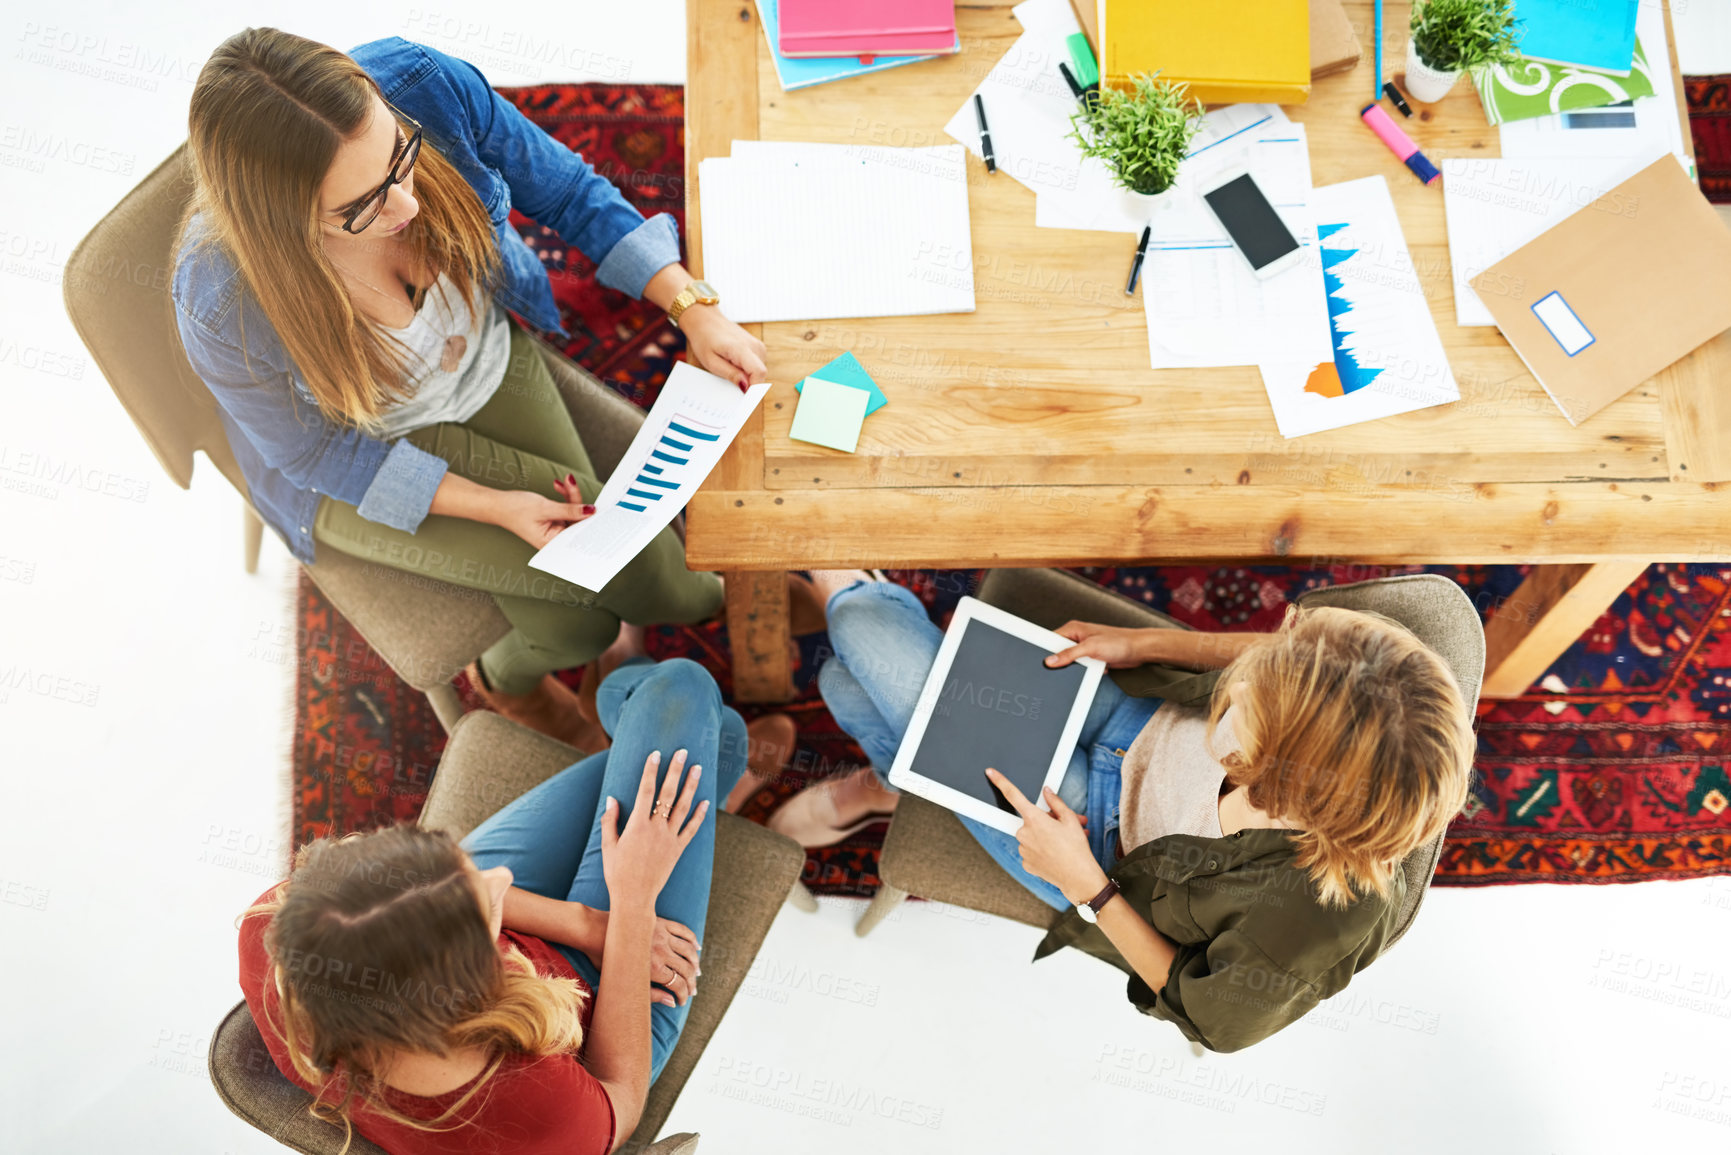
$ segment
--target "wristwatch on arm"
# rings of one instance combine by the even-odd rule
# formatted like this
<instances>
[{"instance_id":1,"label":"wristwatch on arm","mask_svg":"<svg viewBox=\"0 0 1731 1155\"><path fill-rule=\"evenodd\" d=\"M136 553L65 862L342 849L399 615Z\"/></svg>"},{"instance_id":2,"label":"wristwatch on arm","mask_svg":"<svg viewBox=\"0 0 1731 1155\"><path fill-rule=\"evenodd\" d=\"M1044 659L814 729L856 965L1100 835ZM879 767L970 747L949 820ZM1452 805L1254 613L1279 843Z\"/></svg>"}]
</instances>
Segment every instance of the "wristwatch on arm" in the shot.
<instances>
[{"instance_id":1,"label":"wristwatch on arm","mask_svg":"<svg viewBox=\"0 0 1731 1155\"><path fill-rule=\"evenodd\" d=\"M1087 902L1076 904L1077 915L1090 924L1097 924L1099 913L1111 899L1119 893L1119 887L1115 880L1109 880L1099 894Z\"/></svg>"},{"instance_id":2,"label":"wristwatch on arm","mask_svg":"<svg viewBox=\"0 0 1731 1155\"><path fill-rule=\"evenodd\" d=\"M720 300L718 292L708 282L701 280L694 280L679 292L670 303L667 311L670 321L677 325L682 314L693 305L717 305Z\"/></svg>"}]
</instances>

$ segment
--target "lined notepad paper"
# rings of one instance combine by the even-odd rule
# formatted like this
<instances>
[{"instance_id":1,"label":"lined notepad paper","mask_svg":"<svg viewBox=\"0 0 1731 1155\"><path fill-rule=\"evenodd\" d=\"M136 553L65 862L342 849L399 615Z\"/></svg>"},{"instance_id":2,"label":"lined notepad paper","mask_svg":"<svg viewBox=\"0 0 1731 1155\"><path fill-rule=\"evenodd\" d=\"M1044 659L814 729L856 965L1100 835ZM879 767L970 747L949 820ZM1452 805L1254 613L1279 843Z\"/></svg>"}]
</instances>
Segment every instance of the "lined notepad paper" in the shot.
<instances>
[{"instance_id":1,"label":"lined notepad paper","mask_svg":"<svg viewBox=\"0 0 1731 1155\"><path fill-rule=\"evenodd\" d=\"M964 149L958 145L905 149L860 146L737 141L732 156L704 159L699 171L704 274L724 292L728 316L741 323L972 312L975 305Z\"/></svg>"}]
</instances>

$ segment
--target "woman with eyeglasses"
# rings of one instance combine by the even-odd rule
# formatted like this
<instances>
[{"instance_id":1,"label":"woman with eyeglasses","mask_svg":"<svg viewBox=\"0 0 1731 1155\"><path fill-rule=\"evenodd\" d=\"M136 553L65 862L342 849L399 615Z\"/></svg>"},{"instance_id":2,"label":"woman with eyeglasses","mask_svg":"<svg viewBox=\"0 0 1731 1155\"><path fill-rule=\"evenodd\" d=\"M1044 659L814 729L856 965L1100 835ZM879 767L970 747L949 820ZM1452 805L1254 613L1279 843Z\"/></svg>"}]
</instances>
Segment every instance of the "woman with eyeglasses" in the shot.
<instances>
[{"instance_id":1,"label":"woman with eyeglasses","mask_svg":"<svg viewBox=\"0 0 1731 1155\"><path fill-rule=\"evenodd\" d=\"M195 196L179 241L171 293L187 358L219 402L225 429L257 510L305 564L329 550L402 572L406 581L445 581L490 595L513 628L470 668L470 680L496 710L591 751L605 742L592 705L550 674L590 663L645 624L701 622L723 605L719 577L686 570L680 540L669 528L601 590L589 591L527 566L528 558L566 527L590 515L601 483L535 340L506 311L543 331L563 333L546 271L507 219L514 206L593 260L601 285L660 305L684 333L694 362L743 386L765 379L764 346L721 313L717 292L681 266L675 224L665 213L645 220L606 179L497 95L472 65L399 38L370 42L350 54L274 29L247 29L224 42L200 71L188 117Z\"/></svg>"}]
</instances>

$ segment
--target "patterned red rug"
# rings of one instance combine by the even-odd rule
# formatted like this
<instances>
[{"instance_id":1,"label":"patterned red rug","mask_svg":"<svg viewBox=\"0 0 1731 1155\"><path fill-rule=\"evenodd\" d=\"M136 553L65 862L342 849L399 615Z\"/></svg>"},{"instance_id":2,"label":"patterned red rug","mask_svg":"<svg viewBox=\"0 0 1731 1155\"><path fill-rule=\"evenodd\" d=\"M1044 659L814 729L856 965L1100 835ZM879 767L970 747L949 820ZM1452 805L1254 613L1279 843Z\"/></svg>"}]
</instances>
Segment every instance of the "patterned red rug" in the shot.
<instances>
[{"instance_id":1,"label":"patterned red rug","mask_svg":"<svg viewBox=\"0 0 1731 1155\"><path fill-rule=\"evenodd\" d=\"M1695 148L1700 185L1708 199L1717 203L1731 203L1731 74L1684 78L1690 126Z\"/></svg>"},{"instance_id":2,"label":"patterned red rug","mask_svg":"<svg viewBox=\"0 0 1731 1155\"><path fill-rule=\"evenodd\" d=\"M1725 772L1731 740L1731 565L1653 566L1525 697L1481 706L1474 796L1453 826L1437 883L1471 885L1532 881L1617 882L1690 877L1731 871L1731 784ZM303 576L300 580L293 813L295 842L411 819L418 814L445 738L424 698L399 681ZM505 91L506 96L611 177L642 210L682 213L681 91L663 86L567 85ZM1389 571L1363 567L1194 567L1084 569L1084 575L1200 629L1271 630L1292 598L1309 588L1366 579ZM552 269L575 357L641 406L650 404L682 342L655 310L593 285L593 265L526 223L522 224ZM858 747L837 728L812 684L825 642L818 634L802 640L796 700L784 706L799 726L800 748L793 767L751 801L745 814L760 820L804 782L863 764ZM882 826L809 858L805 879L819 893L863 895L874 891ZM657 657L687 656L707 666L730 698L731 676L724 625L652 629L649 649ZM941 621L981 575L973 571L892 571ZM1437 567L1462 585L1488 618L1519 584L1524 567Z\"/></svg>"}]
</instances>

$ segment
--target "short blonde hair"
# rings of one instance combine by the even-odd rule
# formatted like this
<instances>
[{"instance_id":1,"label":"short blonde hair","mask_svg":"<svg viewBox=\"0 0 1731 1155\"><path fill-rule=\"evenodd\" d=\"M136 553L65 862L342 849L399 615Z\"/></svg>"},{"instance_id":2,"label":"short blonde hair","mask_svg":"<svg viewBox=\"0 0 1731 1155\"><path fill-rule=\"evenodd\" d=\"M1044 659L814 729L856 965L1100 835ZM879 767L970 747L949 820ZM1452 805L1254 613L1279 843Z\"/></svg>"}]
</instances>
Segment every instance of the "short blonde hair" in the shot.
<instances>
[{"instance_id":1,"label":"short blonde hair","mask_svg":"<svg viewBox=\"0 0 1731 1155\"><path fill-rule=\"evenodd\" d=\"M1299 868L1307 870L1324 906L1344 907L1365 891L1388 897L1395 872L1406 855L1437 838L1466 801L1475 745L1467 704L1448 665L1401 624L1381 615L1332 607L1292 608L1278 632L1245 650L1223 671L1211 701L1209 738L1232 701L1231 686L1243 682L1234 713L1243 749L1225 758L1229 782L1246 788L1250 804L1295 826Z\"/></svg>"}]
</instances>

